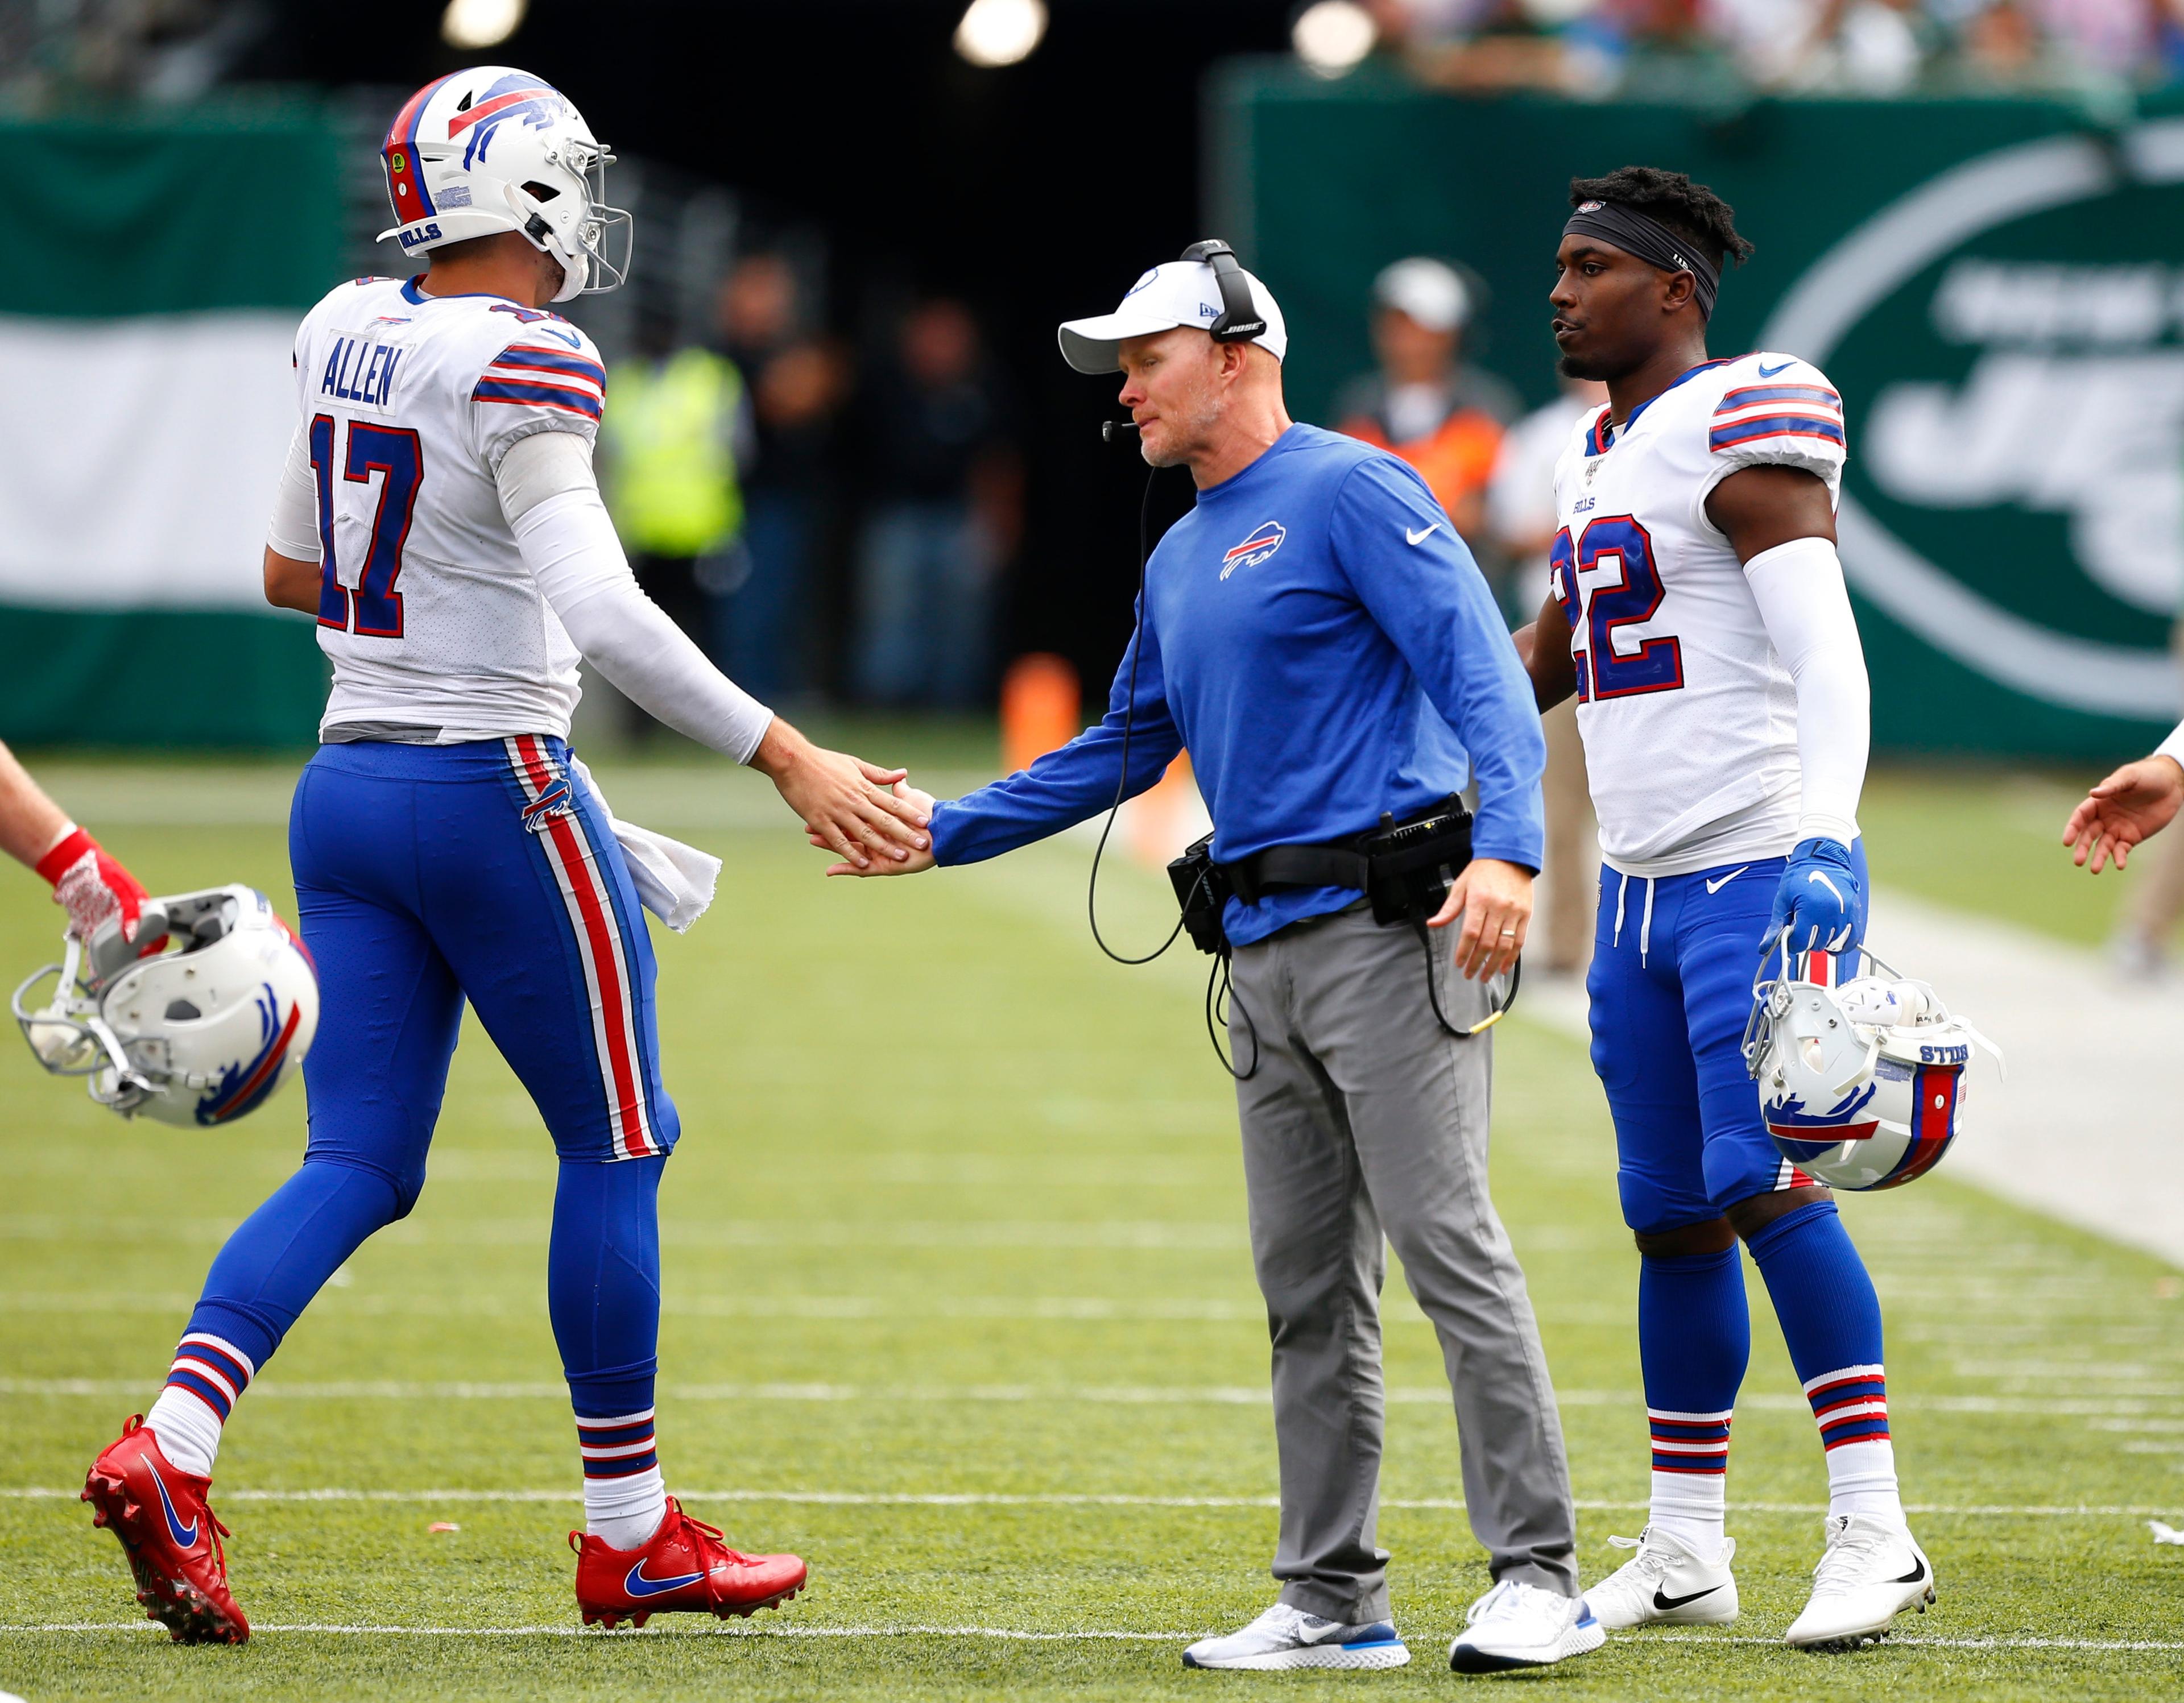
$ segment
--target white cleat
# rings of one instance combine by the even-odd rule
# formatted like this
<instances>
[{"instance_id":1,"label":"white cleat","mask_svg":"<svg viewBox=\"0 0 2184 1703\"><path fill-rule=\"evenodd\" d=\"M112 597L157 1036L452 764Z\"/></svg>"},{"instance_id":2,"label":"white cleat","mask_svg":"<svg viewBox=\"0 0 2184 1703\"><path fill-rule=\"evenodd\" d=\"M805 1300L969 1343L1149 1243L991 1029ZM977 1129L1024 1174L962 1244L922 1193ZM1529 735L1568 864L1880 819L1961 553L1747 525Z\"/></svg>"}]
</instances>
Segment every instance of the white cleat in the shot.
<instances>
[{"instance_id":1,"label":"white cleat","mask_svg":"<svg viewBox=\"0 0 2184 1703\"><path fill-rule=\"evenodd\" d=\"M1827 1519L1827 1546L1814 1572L1814 1587L1805 1608L1785 1634L1786 1644L1820 1652L1843 1652L1885 1638L1894 1616L1914 1606L1921 1611L1936 1599L1932 1564L1906 1528L1866 1515L1844 1515Z\"/></svg>"},{"instance_id":2,"label":"white cleat","mask_svg":"<svg viewBox=\"0 0 2184 1703\"><path fill-rule=\"evenodd\" d=\"M1279 1602L1242 1629L1227 1636L1201 1640L1182 1653L1184 1666L1201 1668L1264 1670L1304 1668L1379 1669L1401 1667L1410 1661L1409 1652L1390 1621L1354 1625L1329 1620Z\"/></svg>"},{"instance_id":3,"label":"white cleat","mask_svg":"<svg viewBox=\"0 0 2184 1703\"><path fill-rule=\"evenodd\" d=\"M1730 1565L1736 1550L1734 1540L1725 1540L1719 1559L1710 1565L1680 1539L1649 1524L1638 1539L1612 1536L1611 1544L1638 1550L1635 1556L1585 1594L1587 1605L1604 1629L1617 1630L1648 1624L1719 1625L1733 1622L1739 1614L1738 1592Z\"/></svg>"},{"instance_id":4,"label":"white cleat","mask_svg":"<svg viewBox=\"0 0 2184 1703\"><path fill-rule=\"evenodd\" d=\"M1567 1598L1528 1583L1500 1582L1469 1607L1466 1630L1451 1645L1450 1665L1458 1673L1490 1673L1516 1668L1548 1665L1598 1649L1606 1640L1606 1631L1580 1598Z\"/></svg>"}]
</instances>

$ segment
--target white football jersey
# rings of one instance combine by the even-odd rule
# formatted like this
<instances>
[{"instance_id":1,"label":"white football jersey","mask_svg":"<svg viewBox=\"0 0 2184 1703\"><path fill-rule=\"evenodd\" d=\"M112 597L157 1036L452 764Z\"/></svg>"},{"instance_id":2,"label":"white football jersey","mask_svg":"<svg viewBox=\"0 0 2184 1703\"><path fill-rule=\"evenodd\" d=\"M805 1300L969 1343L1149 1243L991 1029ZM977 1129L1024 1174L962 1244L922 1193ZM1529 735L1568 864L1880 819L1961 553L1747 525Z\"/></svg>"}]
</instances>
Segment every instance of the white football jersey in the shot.
<instances>
[{"instance_id":1,"label":"white football jersey","mask_svg":"<svg viewBox=\"0 0 2184 1703\"><path fill-rule=\"evenodd\" d=\"M298 402L308 431L323 565L318 637L335 671L322 735L346 724L376 723L439 729L442 742L528 733L567 736L578 694L578 652L534 582L501 509L494 476L507 448L530 433L558 430L594 440L604 403L604 365L588 337L561 316L488 295L427 296L411 281L372 278L337 287L303 320L294 352Z\"/></svg>"},{"instance_id":2,"label":"white football jersey","mask_svg":"<svg viewBox=\"0 0 2184 1703\"><path fill-rule=\"evenodd\" d=\"M1624 874L1658 877L1786 853L1796 843L1800 796L1795 685L1772 645L1739 559L1704 510L1714 486L1739 468L1769 463L1802 468L1821 477L1836 499L1847 454L1841 397L1816 367L1790 356L1763 353L1707 363L1685 374L1614 431L1604 406L1580 420L1557 468L1553 593L1570 624L1582 734L1604 860Z\"/></svg>"}]
</instances>

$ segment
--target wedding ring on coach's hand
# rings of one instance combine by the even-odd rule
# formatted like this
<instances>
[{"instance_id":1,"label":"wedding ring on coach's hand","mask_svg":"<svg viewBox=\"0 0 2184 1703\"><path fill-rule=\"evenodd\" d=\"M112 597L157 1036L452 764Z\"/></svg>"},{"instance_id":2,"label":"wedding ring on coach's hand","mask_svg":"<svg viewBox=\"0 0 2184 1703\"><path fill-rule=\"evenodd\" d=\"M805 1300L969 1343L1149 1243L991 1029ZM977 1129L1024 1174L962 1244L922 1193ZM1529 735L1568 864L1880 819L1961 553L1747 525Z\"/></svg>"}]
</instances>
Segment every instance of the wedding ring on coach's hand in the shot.
<instances>
[{"instance_id":1,"label":"wedding ring on coach's hand","mask_svg":"<svg viewBox=\"0 0 2184 1703\"><path fill-rule=\"evenodd\" d=\"M1516 935L1517 930L1513 928L1505 928L1499 932L1502 937L1511 937Z\"/></svg>"}]
</instances>

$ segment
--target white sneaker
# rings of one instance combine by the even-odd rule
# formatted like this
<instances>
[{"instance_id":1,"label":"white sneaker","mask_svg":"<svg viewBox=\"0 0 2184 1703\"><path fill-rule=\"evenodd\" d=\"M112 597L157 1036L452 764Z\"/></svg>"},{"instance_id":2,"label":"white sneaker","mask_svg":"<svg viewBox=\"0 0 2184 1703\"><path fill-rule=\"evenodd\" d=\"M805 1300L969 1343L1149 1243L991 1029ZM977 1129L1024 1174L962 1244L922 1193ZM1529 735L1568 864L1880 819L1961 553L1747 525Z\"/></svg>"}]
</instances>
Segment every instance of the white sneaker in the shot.
<instances>
[{"instance_id":1,"label":"white sneaker","mask_svg":"<svg viewBox=\"0 0 2184 1703\"><path fill-rule=\"evenodd\" d=\"M1610 1537L1611 1545L1638 1550L1634 1557L1585 1593L1587 1605L1605 1630L1622 1629L1652 1623L1717 1625L1734 1622L1739 1612L1738 1594L1730 1565L1735 1552L1735 1541L1726 1539L1719 1561L1709 1564L1676 1537L1648 1524L1639 1539Z\"/></svg>"},{"instance_id":2,"label":"white sneaker","mask_svg":"<svg viewBox=\"0 0 2184 1703\"><path fill-rule=\"evenodd\" d=\"M1884 1638L1895 1615L1915 1605L1921 1611L1935 1600L1934 1573L1929 1560L1906 1528L1868 1515L1845 1515L1827 1519L1827 1546L1814 1572L1814 1587L1805 1608L1784 1635L1788 1645L1825 1652L1849 1650Z\"/></svg>"},{"instance_id":3,"label":"white sneaker","mask_svg":"<svg viewBox=\"0 0 2184 1703\"><path fill-rule=\"evenodd\" d=\"M1196 1642L1183 1652L1184 1665L1190 1667L1262 1670L1301 1668L1382 1669L1407 1665L1410 1654L1390 1620L1356 1625L1329 1620L1279 1602L1235 1633Z\"/></svg>"},{"instance_id":4,"label":"white sneaker","mask_svg":"<svg viewBox=\"0 0 2184 1703\"><path fill-rule=\"evenodd\" d=\"M1581 1598L1565 1598L1535 1585L1504 1580L1473 1604L1467 1615L1467 1630L1451 1645L1450 1666L1462 1673L1487 1673L1519 1667L1547 1665L1596 1650L1606 1641L1606 1631Z\"/></svg>"}]
</instances>

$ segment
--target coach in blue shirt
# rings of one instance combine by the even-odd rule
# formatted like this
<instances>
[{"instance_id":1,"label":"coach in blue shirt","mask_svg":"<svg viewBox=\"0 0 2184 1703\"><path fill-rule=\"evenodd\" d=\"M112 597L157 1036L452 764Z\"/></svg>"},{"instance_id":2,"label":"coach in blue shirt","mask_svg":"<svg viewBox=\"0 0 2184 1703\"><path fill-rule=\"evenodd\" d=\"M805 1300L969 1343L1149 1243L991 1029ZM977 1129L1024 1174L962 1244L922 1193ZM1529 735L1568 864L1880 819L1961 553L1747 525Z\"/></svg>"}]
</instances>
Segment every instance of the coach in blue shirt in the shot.
<instances>
[{"instance_id":1,"label":"coach in blue shirt","mask_svg":"<svg viewBox=\"0 0 2184 1703\"><path fill-rule=\"evenodd\" d=\"M1128 720L1127 793L1143 792L1186 746L1215 826L1214 856L1230 864L1272 847L1323 844L1424 812L1476 780L1474 854L1434 922L1455 930L1454 947L1422 954L1411 928L1377 924L1357 887L1288 887L1227 903L1225 927L1234 951L1232 1038L1250 1072L1238 1085L1255 1261L1269 1311L1282 1499L1276 1606L1239 1633L1190 1646L1192 1666L1393 1666L1407 1656L1389 1618L1384 1554L1374 1541L1382 1421L1378 1316L1384 1230L1440 1339L1460 1425L1463 1499L1496 1583L1451 1653L1459 1667L1489 1668L1557 1660L1598 1642L1577 1596L1574 1520L1560 1428L1524 1283L1485 1188L1491 1038L1453 1038L1436 1017L1426 977L1451 1025L1465 1029L1489 1015L1489 989L1522 949L1541 849L1542 737L1531 693L1488 587L1424 481L1393 454L1289 419L1280 383L1286 338L1278 307L1256 278L1232 270L1228 303L1213 264L1190 258L1147 272L1114 314L1061 326L1062 353L1080 372L1119 372L1147 462L1190 467L1197 501L1152 553L1138 625L1102 721L1028 769L953 801L932 804L932 853L848 873L896 873L991 858L1094 816L1115 799ZM1254 311L1222 320L1240 281Z\"/></svg>"}]
</instances>

